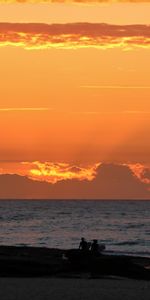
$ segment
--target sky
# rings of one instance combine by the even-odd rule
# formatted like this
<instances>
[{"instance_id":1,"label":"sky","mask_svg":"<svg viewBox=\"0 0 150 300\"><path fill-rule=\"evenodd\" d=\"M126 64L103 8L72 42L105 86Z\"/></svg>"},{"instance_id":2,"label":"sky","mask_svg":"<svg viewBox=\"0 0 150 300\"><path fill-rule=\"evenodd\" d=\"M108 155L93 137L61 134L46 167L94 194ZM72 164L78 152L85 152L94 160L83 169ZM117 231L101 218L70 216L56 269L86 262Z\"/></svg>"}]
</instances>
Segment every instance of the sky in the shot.
<instances>
[{"instance_id":1,"label":"sky","mask_svg":"<svg viewBox=\"0 0 150 300\"><path fill-rule=\"evenodd\" d=\"M0 187L4 187L0 194L0 198L15 197L26 198L36 198L39 185L40 189L40 197L49 198L84 198L123 198L132 199L137 198L150 199L150 63L149 59L150 43L150 1L58 1L38 1L1 0L0 5L0 89L1 93L0 108ZM21 178L19 197L12 189L15 181L18 187ZM27 195L24 187L30 183L31 187ZM123 186L119 180L119 175L123 182ZM11 194L7 194L9 186ZM63 193L66 186L68 191ZM116 181L112 184L113 177ZM74 193L77 187L78 193Z\"/></svg>"}]
</instances>

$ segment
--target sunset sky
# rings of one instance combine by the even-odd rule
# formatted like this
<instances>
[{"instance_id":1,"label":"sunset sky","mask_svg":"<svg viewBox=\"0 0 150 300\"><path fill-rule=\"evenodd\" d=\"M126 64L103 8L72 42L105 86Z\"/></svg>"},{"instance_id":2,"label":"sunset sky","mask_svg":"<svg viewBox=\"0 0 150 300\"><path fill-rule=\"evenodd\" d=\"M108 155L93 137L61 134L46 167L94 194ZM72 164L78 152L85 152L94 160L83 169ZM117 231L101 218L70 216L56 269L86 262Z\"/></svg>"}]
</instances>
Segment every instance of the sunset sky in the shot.
<instances>
[{"instance_id":1,"label":"sunset sky","mask_svg":"<svg viewBox=\"0 0 150 300\"><path fill-rule=\"evenodd\" d=\"M89 1L11 0L1 0L0 5L0 127L0 188L2 184L2 178L8 174L13 174L13 180L0 195L1 198L12 197L6 193L9 185L10 189L19 175L24 176L32 182L38 184L42 182L40 195L47 198L56 197L61 198L61 184L69 187L68 197L75 198L72 182L77 182L79 191L76 197L80 198L84 195L80 192L81 184L93 184L94 195L91 188L87 198L120 198L141 198L150 199L150 34L150 1L118 1ZM99 190L96 180L100 180L100 184L106 185L106 192L112 183L112 178L119 178L119 174L123 178L125 190L132 182L133 192L130 185L130 194L117 194L119 184L112 188L109 195L103 191ZM58 187L54 196L45 191L44 183ZM33 185L27 196L35 198L34 189L38 187ZM26 197L25 191L20 197Z\"/></svg>"}]
</instances>

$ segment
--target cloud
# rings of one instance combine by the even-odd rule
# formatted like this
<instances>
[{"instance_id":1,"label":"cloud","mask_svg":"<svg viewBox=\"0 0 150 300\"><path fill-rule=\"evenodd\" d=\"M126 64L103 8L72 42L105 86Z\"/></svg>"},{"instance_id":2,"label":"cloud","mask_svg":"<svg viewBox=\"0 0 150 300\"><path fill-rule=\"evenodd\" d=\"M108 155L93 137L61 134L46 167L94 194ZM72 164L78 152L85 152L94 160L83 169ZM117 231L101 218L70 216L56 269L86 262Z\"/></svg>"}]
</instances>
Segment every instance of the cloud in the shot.
<instances>
[{"instance_id":1,"label":"cloud","mask_svg":"<svg viewBox=\"0 0 150 300\"><path fill-rule=\"evenodd\" d=\"M112 191L115 185L118 187L118 192L125 189L124 186L128 185L128 188L130 185L131 192L133 187L134 194L136 191L136 186L143 191L143 188L150 191L150 167L143 165L139 163L135 164L123 164L101 163L96 163L91 166L84 167L80 166L73 165L68 163L53 163L48 162L42 163L37 161L30 163L25 162L24 164L29 166L28 178L37 181L41 181L54 184L66 181L66 182L83 181L85 182L85 190L88 182L90 182L93 186L92 190L99 190L99 186L101 186L101 190L107 191L109 181L109 189L112 184Z\"/></svg>"},{"instance_id":2,"label":"cloud","mask_svg":"<svg viewBox=\"0 0 150 300\"><path fill-rule=\"evenodd\" d=\"M150 0L119 0L1 0L1 3L84 3L82 4L87 3L93 4L96 3L144 3L142 2L149 3L150 1Z\"/></svg>"},{"instance_id":3,"label":"cloud","mask_svg":"<svg viewBox=\"0 0 150 300\"><path fill-rule=\"evenodd\" d=\"M150 86L133 86L121 85L123 86L119 85L82 85L81 88L90 89L150 89Z\"/></svg>"},{"instance_id":4,"label":"cloud","mask_svg":"<svg viewBox=\"0 0 150 300\"><path fill-rule=\"evenodd\" d=\"M0 198L8 198L23 199L27 198L38 199L36 198L45 199L43 198L52 199L150 199L150 192L146 183L141 181L134 173L128 165L114 164L109 163L109 164L104 163L99 165L96 169L96 176L94 176L93 180L80 180L77 178L65 178L68 180L59 180L54 184L44 181L34 180L26 176L12 175L0 175ZM59 170L59 174L68 172L68 167L75 174L80 174L82 168L78 167L69 166L68 164L55 164L55 170L58 169ZM39 167L36 161L35 165L35 169L46 171L45 177L48 171L50 177L50 172L53 168L48 163L48 167L43 164Z\"/></svg>"},{"instance_id":5,"label":"cloud","mask_svg":"<svg viewBox=\"0 0 150 300\"><path fill-rule=\"evenodd\" d=\"M150 168L145 168L142 174L142 178L141 176L142 181L150 185Z\"/></svg>"},{"instance_id":6,"label":"cloud","mask_svg":"<svg viewBox=\"0 0 150 300\"><path fill-rule=\"evenodd\" d=\"M128 164L128 166L132 171L137 178L139 178L140 181L148 185L150 191L150 166L146 166L142 164L138 163L136 164Z\"/></svg>"},{"instance_id":7,"label":"cloud","mask_svg":"<svg viewBox=\"0 0 150 300\"><path fill-rule=\"evenodd\" d=\"M22 112L27 111L47 111L51 110L50 108L42 107L15 107L17 108L13 107L15 108L7 107L9 108L0 108L0 112L11 112L15 111L13 112L20 111L24 111Z\"/></svg>"},{"instance_id":8,"label":"cloud","mask_svg":"<svg viewBox=\"0 0 150 300\"><path fill-rule=\"evenodd\" d=\"M50 183L55 183L59 181L66 180L76 179L79 180L89 180L87 181L93 180L96 175L96 170L99 165L100 164L93 164L95 165L86 167L76 166L71 164L65 163L60 163L46 162L42 163L38 161L36 161L31 163L29 162L24 162L21 164L27 165L29 168L27 176L31 179L33 180L40 181L44 181Z\"/></svg>"},{"instance_id":9,"label":"cloud","mask_svg":"<svg viewBox=\"0 0 150 300\"><path fill-rule=\"evenodd\" d=\"M114 198L119 199L132 199L136 198L138 199L149 196L150 199L150 194L148 190L149 189L149 185L141 180L134 172L133 169L131 169L129 165L119 164L106 163L100 165L97 170L97 176L96 176L94 181L93 182L94 187L95 185L95 190L99 190L104 197L105 198L111 198L111 195L114 195Z\"/></svg>"},{"instance_id":10,"label":"cloud","mask_svg":"<svg viewBox=\"0 0 150 300\"><path fill-rule=\"evenodd\" d=\"M50 48L65 49L93 48L102 49L121 48L127 50L135 48L141 48L150 49L150 25L113 25L102 23L77 23L57 24L27 23L0 23L0 46L16 46L21 47L25 49L46 49Z\"/></svg>"},{"instance_id":11,"label":"cloud","mask_svg":"<svg viewBox=\"0 0 150 300\"><path fill-rule=\"evenodd\" d=\"M71 112L72 114L87 115L149 115L150 113L150 111L130 110L123 110L121 111L79 111Z\"/></svg>"},{"instance_id":12,"label":"cloud","mask_svg":"<svg viewBox=\"0 0 150 300\"><path fill-rule=\"evenodd\" d=\"M146 164L136 163L124 163L120 164L106 163L99 162L89 165L85 165L69 163L61 162L50 162L30 161L32 162L24 161L26 162L17 161L13 162L9 161L0 161L0 174L15 174L25 176L34 181L45 182L52 184L55 184L62 181L66 181L66 182L74 180L91 182L97 180L97 179L103 170L107 171L110 169L114 170L114 174L116 174L116 171L122 170L126 170L135 177L142 183L144 183L146 188L150 189L150 165ZM109 171L106 176L109 177Z\"/></svg>"}]
</instances>

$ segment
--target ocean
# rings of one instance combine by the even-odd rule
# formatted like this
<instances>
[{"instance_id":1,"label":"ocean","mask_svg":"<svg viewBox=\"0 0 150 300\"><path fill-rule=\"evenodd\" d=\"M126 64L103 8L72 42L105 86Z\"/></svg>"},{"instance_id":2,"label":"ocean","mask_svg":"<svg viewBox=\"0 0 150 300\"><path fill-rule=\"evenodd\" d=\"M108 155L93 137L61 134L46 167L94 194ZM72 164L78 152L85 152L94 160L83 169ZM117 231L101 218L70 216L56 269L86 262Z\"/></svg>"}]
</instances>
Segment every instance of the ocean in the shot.
<instances>
[{"instance_id":1,"label":"ocean","mask_svg":"<svg viewBox=\"0 0 150 300\"><path fill-rule=\"evenodd\" d=\"M66 249L71 248L78 248L81 237L85 237L89 242L96 238L101 243L105 244L107 253L131 254L150 257L150 201L138 200L139 201L101 200L0 200L0 245L34 246Z\"/></svg>"}]
</instances>

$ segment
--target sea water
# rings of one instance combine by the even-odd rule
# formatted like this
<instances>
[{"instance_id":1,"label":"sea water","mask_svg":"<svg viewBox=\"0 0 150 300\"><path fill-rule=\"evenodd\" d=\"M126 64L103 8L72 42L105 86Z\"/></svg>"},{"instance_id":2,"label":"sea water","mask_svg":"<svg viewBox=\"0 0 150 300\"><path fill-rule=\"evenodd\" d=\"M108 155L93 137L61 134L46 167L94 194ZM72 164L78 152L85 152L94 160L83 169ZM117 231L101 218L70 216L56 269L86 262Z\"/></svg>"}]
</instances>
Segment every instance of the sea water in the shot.
<instances>
[{"instance_id":1,"label":"sea water","mask_svg":"<svg viewBox=\"0 0 150 300\"><path fill-rule=\"evenodd\" d=\"M70 248L78 248L81 237L85 237L89 242L94 239L98 239L100 243L106 244L106 251L113 253L122 253L146 256L150 256L150 201L138 200L140 201L122 201L118 200L114 201L104 200L33 200L0 200L0 245L7 245L48 247L65 249Z\"/></svg>"}]
</instances>

